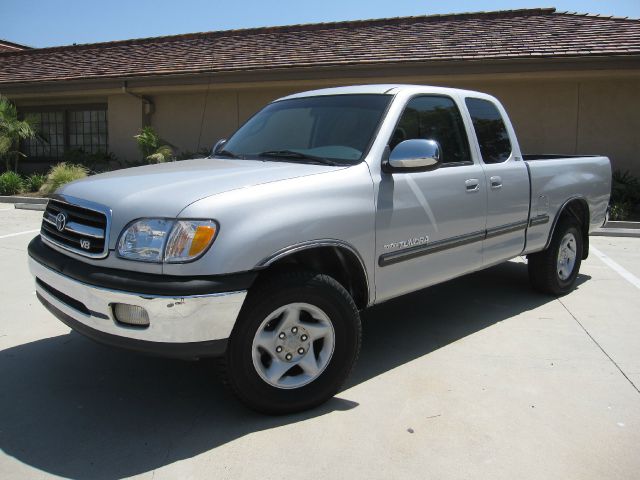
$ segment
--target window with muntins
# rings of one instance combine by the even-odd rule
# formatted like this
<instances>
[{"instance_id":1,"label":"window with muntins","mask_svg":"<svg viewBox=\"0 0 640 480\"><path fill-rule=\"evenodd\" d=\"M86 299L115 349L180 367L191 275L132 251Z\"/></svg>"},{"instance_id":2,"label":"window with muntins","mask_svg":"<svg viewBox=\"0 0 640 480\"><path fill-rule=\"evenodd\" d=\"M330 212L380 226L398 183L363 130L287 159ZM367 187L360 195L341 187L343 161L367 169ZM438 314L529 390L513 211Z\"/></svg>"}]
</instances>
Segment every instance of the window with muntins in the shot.
<instances>
[{"instance_id":1,"label":"window with muntins","mask_svg":"<svg viewBox=\"0 0 640 480\"><path fill-rule=\"evenodd\" d=\"M108 136L107 113L106 107L93 106L91 107L40 109L30 109L22 112L25 117L31 117L37 122L39 137L26 140L22 142L22 151L30 158L44 160L63 160L66 151L79 150L88 154L108 151Z\"/></svg>"},{"instance_id":2,"label":"window with muntins","mask_svg":"<svg viewBox=\"0 0 640 480\"><path fill-rule=\"evenodd\" d=\"M422 139L435 140L440 146L442 163L471 163L468 140L461 115L455 103L451 98L442 96L420 96L411 99L405 108L389 143L391 150L402 141L412 139Z\"/></svg>"},{"instance_id":3,"label":"window with muntins","mask_svg":"<svg viewBox=\"0 0 640 480\"><path fill-rule=\"evenodd\" d=\"M473 125L479 145L483 161L488 164L495 163L501 163L507 160L511 156L512 148L507 130L501 115L496 106L491 102L487 100L475 98L466 98L466 104L472 119Z\"/></svg>"}]
</instances>

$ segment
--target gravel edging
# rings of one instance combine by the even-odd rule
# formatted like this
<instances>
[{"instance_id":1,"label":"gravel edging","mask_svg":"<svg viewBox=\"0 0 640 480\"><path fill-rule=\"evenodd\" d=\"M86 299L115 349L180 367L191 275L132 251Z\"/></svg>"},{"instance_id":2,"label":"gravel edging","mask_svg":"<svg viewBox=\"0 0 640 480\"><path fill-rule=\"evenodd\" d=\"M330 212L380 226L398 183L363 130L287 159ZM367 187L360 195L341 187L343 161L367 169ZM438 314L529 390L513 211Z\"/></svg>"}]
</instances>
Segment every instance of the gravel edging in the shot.
<instances>
[{"instance_id":1,"label":"gravel edging","mask_svg":"<svg viewBox=\"0 0 640 480\"><path fill-rule=\"evenodd\" d=\"M590 233L591 236L620 237L631 237L640 238L640 229L634 228L600 228Z\"/></svg>"},{"instance_id":2,"label":"gravel edging","mask_svg":"<svg viewBox=\"0 0 640 480\"><path fill-rule=\"evenodd\" d=\"M640 229L640 222L628 221L607 221L604 225L605 229L613 228L624 229Z\"/></svg>"},{"instance_id":3,"label":"gravel edging","mask_svg":"<svg viewBox=\"0 0 640 480\"><path fill-rule=\"evenodd\" d=\"M10 196L0 196L0 203L28 204L37 204L46 205L49 200L48 198L34 197Z\"/></svg>"},{"instance_id":4,"label":"gravel edging","mask_svg":"<svg viewBox=\"0 0 640 480\"><path fill-rule=\"evenodd\" d=\"M27 203L15 203L14 206L15 209L27 210L40 211L45 211L47 205L45 204Z\"/></svg>"}]
</instances>

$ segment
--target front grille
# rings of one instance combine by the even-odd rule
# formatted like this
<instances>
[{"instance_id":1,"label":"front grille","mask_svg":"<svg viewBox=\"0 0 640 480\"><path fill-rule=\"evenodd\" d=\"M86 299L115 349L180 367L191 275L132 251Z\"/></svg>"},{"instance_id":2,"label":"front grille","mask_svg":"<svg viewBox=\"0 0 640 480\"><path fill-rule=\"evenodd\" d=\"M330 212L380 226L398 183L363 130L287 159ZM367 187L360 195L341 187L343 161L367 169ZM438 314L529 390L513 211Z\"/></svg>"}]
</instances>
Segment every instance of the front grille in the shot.
<instances>
[{"instance_id":1,"label":"front grille","mask_svg":"<svg viewBox=\"0 0 640 480\"><path fill-rule=\"evenodd\" d=\"M64 249L89 257L104 257L107 253L108 220L106 212L94 209L53 199L49 201L43 216L41 234L43 238Z\"/></svg>"}]
</instances>

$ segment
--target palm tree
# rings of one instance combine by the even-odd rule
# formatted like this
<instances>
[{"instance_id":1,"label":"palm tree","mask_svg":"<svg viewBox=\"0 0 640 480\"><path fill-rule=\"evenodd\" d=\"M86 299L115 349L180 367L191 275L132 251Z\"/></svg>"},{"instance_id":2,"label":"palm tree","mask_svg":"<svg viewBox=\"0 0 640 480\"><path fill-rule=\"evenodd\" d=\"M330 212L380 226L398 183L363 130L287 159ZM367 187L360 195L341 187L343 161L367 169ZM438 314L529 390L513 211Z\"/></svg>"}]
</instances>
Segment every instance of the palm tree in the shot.
<instances>
[{"instance_id":1,"label":"palm tree","mask_svg":"<svg viewBox=\"0 0 640 480\"><path fill-rule=\"evenodd\" d=\"M174 153L172 148L168 145L162 143L167 143L159 137L159 136L151 126L146 126L141 129L139 134L134 136L145 159L150 163L163 163L171 159Z\"/></svg>"},{"instance_id":2,"label":"palm tree","mask_svg":"<svg viewBox=\"0 0 640 480\"><path fill-rule=\"evenodd\" d=\"M26 155L14 148L20 141L32 138L38 136L37 131L37 124L34 119L28 117L23 120L19 119L16 106L6 98L0 95L0 158L4 158L6 162L6 170L10 171L10 162L11 158L15 158L15 170L17 171L19 157L26 157Z\"/></svg>"}]
</instances>

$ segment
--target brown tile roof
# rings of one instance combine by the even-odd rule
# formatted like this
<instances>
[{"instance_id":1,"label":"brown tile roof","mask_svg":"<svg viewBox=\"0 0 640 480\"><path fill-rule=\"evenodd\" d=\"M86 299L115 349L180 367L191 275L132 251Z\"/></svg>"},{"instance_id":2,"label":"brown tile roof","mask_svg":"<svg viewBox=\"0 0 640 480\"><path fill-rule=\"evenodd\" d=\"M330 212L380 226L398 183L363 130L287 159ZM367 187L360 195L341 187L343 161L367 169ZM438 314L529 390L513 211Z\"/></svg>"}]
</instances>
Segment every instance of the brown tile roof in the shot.
<instances>
[{"instance_id":1,"label":"brown tile roof","mask_svg":"<svg viewBox=\"0 0 640 480\"><path fill-rule=\"evenodd\" d=\"M0 53L20 51L22 50L31 49L31 47L30 47L12 42L6 40L0 39Z\"/></svg>"},{"instance_id":2,"label":"brown tile roof","mask_svg":"<svg viewBox=\"0 0 640 480\"><path fill-rule=\"evenodd\" d=\"M443 60L581 57L635 55L640 54L640 20L556 11L551 8L411 17L273 27L188 34L172 36L38 49L0 54L0 84L85 79L239 71L308 67L436 61Z\"/></svg>"}]
</instances>

